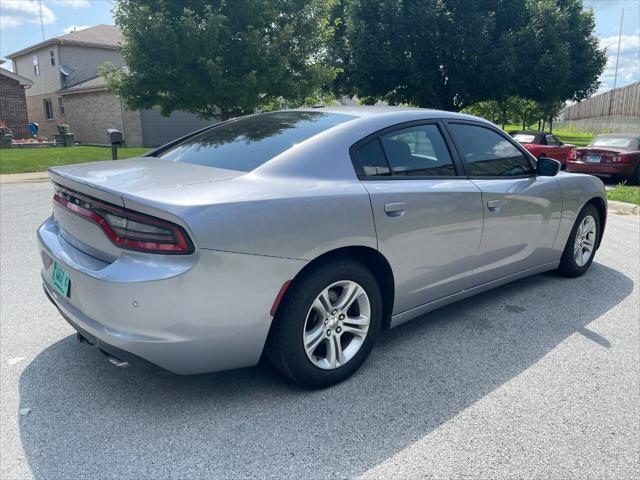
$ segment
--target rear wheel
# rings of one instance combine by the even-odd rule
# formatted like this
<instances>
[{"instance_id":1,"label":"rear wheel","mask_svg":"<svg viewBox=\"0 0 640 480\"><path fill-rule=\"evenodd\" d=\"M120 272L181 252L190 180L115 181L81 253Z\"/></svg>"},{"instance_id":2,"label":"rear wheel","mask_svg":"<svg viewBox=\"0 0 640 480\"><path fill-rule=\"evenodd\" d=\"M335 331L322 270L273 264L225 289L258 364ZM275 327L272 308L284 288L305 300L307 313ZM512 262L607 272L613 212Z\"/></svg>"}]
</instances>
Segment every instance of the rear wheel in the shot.
<instances>
[{"instance_id":1,"label":"rear wheel","mask_svg":"<svg viewBox=\"0 0 640 480\"><path fill-rule=\"evenodd\" d=\"M598 211L593 204L587 204L581 211L577 218L564 250L558 270L563 275L569 277L575 277L584 274L589 268L593 260L600 236L601 229L600 216Z\"/></svg>"},{"instance_id":2,"label":"rear wheel","mask_svg":"<svg viewBox=\"0 0 640 480\"><path fill-rule=\"evenodd\" d=\"M305 387L322 388L338 383L353 374L367 358L379 333L382 319L382 303L380 289L373 274L360 262L349 259L338 259L321 265L306 272L292 285L276 315L266 350L267 356L273 365L286 376Z\"/></svg>"}]
</instances>

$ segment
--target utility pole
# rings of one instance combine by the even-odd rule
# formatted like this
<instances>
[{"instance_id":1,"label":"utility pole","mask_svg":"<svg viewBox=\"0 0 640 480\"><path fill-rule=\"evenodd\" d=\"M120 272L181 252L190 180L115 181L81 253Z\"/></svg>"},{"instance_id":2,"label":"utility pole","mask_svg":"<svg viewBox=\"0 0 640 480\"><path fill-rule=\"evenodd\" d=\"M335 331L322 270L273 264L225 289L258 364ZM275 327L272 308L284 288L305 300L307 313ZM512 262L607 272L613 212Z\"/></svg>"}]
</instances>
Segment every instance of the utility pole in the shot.
<instances>
[{"instance_id":1,"label":"utility pole","mask_svg":"<svg viewBox=\"0 0 640 480\"><path fill-rule=\"evenodd\" d=\"M615 90L617 83L618 70L620 50L621 44L621 40L623 28L624 8L622 8L620 24L619 37L618 43L616 60L615 67L614 80L613 89Z\"/></svg>"},{"instance_id":2,"label":"utility pole","mask_svg":"<svg viewBox=\"0 0 640 480\"><path fill-rule=\"evenodd\" d=\"M45 35L43 17L43 7L42 0L39 0L39 14L41 27L42 41L45 41Z\"/></svg>"},{"instance_id":3,"label":"utility pole","mask_svg":"<svg viewBox=\"0 0 640 480\"><path fill-rule=\"evenodd\" d=\"M609 114L610 120L609 124L611 132L613 129L613 119L611 118L612 114L613 100L615 94L615 90L617 85L617 81L619 61L620 50L622 33L623 29L624 8L622 8L620 24L619 36L614 75L614 81L612 90L609 91L610 102L609 103Z\"/></svg>"}]
</instances>

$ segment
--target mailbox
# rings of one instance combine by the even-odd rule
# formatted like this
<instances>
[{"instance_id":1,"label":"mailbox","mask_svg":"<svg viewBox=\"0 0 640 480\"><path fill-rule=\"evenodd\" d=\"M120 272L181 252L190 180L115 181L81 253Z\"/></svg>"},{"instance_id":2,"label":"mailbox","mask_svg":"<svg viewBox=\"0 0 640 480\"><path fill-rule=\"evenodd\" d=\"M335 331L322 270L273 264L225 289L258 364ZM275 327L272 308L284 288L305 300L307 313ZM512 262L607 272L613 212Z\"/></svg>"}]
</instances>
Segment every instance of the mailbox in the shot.
<instances>
[{"instance_id":1,"label":"mailbox","mask_svg":"<svg viewBox=\"0 0 640 480\"><path fill-rule=\"evenodd\" d=\"M112 145L121 145L123 142L123 137L121 132L115 129L108 129L107 131L108 143Z\"/></svg>"}]
</instances>

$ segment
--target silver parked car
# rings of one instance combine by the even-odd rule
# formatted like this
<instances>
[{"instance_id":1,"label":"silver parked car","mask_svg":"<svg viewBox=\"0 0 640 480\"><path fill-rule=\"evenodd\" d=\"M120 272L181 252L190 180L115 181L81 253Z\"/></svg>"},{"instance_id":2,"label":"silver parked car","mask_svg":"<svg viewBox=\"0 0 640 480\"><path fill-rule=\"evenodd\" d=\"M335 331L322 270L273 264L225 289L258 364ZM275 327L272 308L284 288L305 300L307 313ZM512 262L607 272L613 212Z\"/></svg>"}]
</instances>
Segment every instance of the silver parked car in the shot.
<instances>
[{"instance_id":1,"label":"silver parked car","mask_svg":"<svg viewBox=\"0 0 640 480\"><path fill-rule=\"evenodd\" d=\"M223 122L161 147L142 158L52 168L49 173L54 185L53 214L37 231L44 266L42 275L45 292L78 334L80 340L97 346L114 363L159 367L180 374L193 374L255 365L264 353L283 374L305 386L320 387L334 384L354 373L367 358L382 327L395 326L444 305L529 275L555 269L567 276L581 275L588 269L599 246L606 221L606 197L602 181L588 175L559 173L558 161L534 158L508 135L484 119L434 110L388 108L324 108L259 114Z\"/></svg>"}]
</instances>

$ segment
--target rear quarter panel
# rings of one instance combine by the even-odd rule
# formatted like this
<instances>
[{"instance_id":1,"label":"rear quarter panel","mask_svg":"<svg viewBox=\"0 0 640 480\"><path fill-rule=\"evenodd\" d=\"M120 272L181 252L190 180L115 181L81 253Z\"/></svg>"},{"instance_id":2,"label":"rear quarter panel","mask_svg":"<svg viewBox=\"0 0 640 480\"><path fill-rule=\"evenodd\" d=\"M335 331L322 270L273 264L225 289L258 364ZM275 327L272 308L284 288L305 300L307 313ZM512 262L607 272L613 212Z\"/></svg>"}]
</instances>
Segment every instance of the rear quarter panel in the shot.
<instances>
[{"instance_id":1,"label":"rear quarter panel","mask_svg":"<svg viewBox=\"0 0 640 480\"><path fill-rule=\"evenodd\" d=\"M145 212L167 211L181 219L188 228L198 248L241 253L307 260L311 260L328 251L345 246L363 246L378 248L369 197L363 186L357 180L316 180L307 178L267 177L254 174L248 174L233 181L201 184L169 191L147 192L142 200L133 195L125 195L124 201L127 208Z\"/></svg>"}]
</instances>

